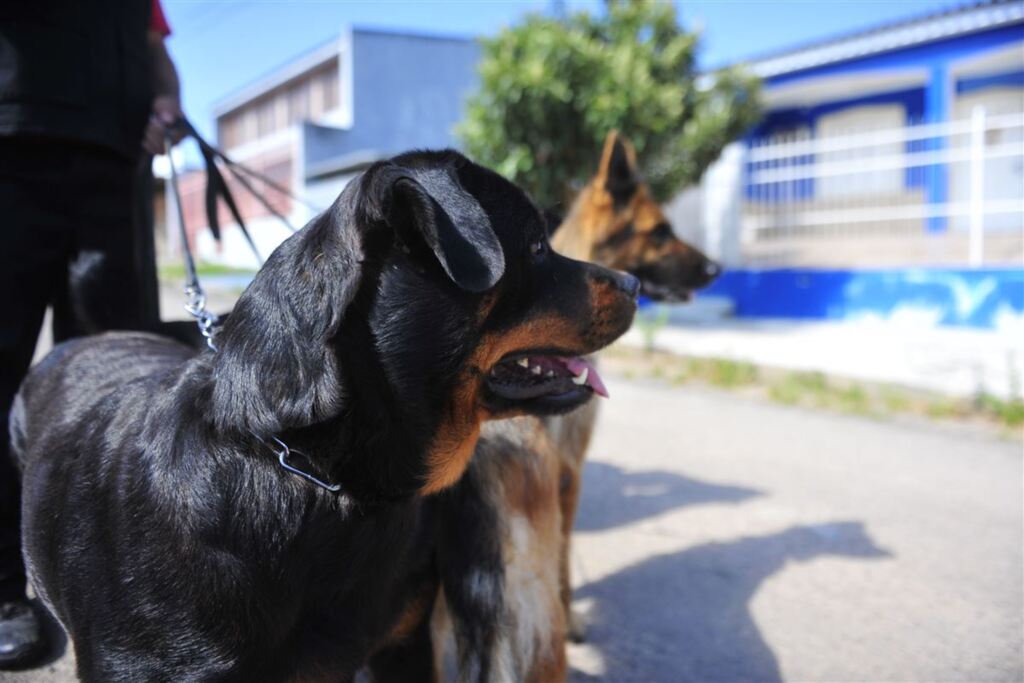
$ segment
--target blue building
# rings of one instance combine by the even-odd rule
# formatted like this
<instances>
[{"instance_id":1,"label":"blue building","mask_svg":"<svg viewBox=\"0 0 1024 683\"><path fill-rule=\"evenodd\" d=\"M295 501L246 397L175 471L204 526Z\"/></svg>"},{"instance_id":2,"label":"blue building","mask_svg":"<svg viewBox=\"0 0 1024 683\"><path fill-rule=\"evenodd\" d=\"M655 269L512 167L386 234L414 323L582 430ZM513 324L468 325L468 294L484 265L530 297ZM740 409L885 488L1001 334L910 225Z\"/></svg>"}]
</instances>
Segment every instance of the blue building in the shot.
<instances>
[{"instance_id":1,"label":"blue building","mask_svg":"<svg viewBox=\"0 0 1024 683\"><path fill-rule=\"evenodd\" d=\"M307 202L299 203L256 183L264 196L295 225L302 225L318 210L329 206L352 177L373 162L412 148L454 146L453 129L462 116L464 100L475 86L479 46L471 39L344 28L336 39L301 56L221 100L214 108L219 143L229 156L265 174ZM203 172L182 177L183 207L190 232L203 259L238 266L255 266L255 258L228 215L222 215L223 243L216 244L206 227ZM290 233L246 191L234 192L261 253L266 255Z\"/></svg>"},{"instance_id":2,"label":"blue building","mask_svg":"<svg viewBox=\"0 0 1024 683\"><path fill-rule=\"evenodd\" d=\"M815 42L751 60L744 65L764 80L765 117L743 142L729 147L698 188L683 194L668 210L683 237L700 244L730 267L713 291L732 300L736 315L836 319L909 315L938 324L997 326L1024 314L1024 1L997 0L977 3ZM346 28L338 37L220 101L215 110L219 142L234 157L267 174L310 202L302 205L267 189L265 196L296 224L303 224L315 209L327 207L349 180L370 163L409 148L450 146L467 95L475 88L479 49L474 40ZM226 229L223 245L215 244L204 226L203 177L197 173L182 182L188 224L204 258L239 265L256 264L237 230ZM246 193L237 193L264 254L288 234Z\"/></svg>"},{"instance_id":3,"label":"blue building","mask_svg":"<svg viewBox=\"0 0 1024 683\"><path fill-rule=\"evenodd\" d=\"M806 45L751 60L744 65L764 80L765 117L743 143L730 148L706 176L701 189L676 205L676 221L700 225L702 233L694 236L733 267L715 290L733 299L736 315L809 318L889 317L914 310L936 323L993 327L1024 312L1024 1L997 1L971 4Z\"/></svg>"}]
</instances>

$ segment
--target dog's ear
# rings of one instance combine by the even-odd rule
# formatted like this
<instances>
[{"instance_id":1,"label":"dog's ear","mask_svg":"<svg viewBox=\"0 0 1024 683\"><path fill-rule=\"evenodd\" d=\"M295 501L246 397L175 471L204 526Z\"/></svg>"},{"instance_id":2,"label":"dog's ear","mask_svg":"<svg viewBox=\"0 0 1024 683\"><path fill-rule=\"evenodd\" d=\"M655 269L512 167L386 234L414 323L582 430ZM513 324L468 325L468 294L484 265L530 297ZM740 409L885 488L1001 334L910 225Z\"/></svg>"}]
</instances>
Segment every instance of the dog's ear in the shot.
<instances>
[{"instance_id":1,"label":"dog's ear","mask_svg":"<svg viewBox=\"0 0 1024 683\"><path fill-rule=\"evenodd\" d=\"M289 238L273 252L239 300L215 340L219 349L213 356L214 382L211 417L219 430L251 431L264 437L318 422L336 414L343 395L340 373L330 340L334 337L348 307L357 292L362 277L363 243L356 222L357 189L350 184L330 209L313 219L303 230Z\"/></svg>"},{"instance_id":2,"label":"dog's ear","mask_svg":"<svg viewBox=\"0 0 1024 683\"><path fill-rule=\"evenodd\" d=\"M636 166L635 150L630 142L613 130L608 135L604 144L598 176L601 180L604 188L611 196L616 207L626 204L636 192L641 179Z\"/></svg>"},{"instance_id":3,"label":"dog's ear","mask_svg":"<svg viewBox=\"0 0 1024 683\"><path fill-rule=\"evenodd\" d=\"M391 164L370 170L364 186L365 200L406 244L424 243L453 282L465 291L482 292L491 289L504 273L504 252L487 215L480 203L460 185L457 179L447 168L409 169Z\"/></svg>"}]
</instances>

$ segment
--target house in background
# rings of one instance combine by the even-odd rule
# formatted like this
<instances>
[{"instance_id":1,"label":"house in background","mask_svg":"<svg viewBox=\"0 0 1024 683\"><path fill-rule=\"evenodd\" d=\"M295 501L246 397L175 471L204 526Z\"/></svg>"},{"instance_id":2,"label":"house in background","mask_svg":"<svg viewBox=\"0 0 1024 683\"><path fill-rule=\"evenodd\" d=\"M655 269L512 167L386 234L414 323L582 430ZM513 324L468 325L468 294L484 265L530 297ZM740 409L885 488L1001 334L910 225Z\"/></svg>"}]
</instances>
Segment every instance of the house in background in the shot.
<instances>
[{"instance_id":1,"label":"house in background","mask_svg":"<svg viewBox=\"0 0 1024 683\"><path fill-rule=\"evenodd\" d=\"M352 28L342 30L338 39L315 49L220 101L214 108L219 145L229 157L267 176L302 201L295 201L258 181L252 183L273 208L286 216L293 225L300 228L313 214L330 206L349 179L370 164L411 148L454 146L453 128L461 118L464 100L476 83L475 67L479 57L478 45L470 39L430 36ZM205 173L197 171L181 177L183 213L190 236L199 256L207 261L242 267L257 266L257 261L223 205L220 214L224 242L217 245L208 229L205 202ZM231 190L262 256L266 257L290 231L250 194L230 180Z\"/></svg>"},{"instance_id":2,"label":"house in background","mask_svg":"<svg viewBox=\"0 0 1024 683\"><path fill-rule=\"evenodd\" d=\"M930 323L991 326L1022 318L1024 306L1024 1L997 1L972 4L823 41L755 59L744 65L762 78L766 115L745 140L728 148L697 189L687 192L669 210L677 225L689 226L689 237L726 262L730 271L711 291L732 299L736 315L799 318L913 317Z\"/></svg>"},{"instance_id":3,"label":"house in background","mask_svg":"<svg viewBox=\"0 0 1024 683\"><path fill-rule=\"evenodd\" d=\"M830 39L754 59L745 65L764 80L765 117L743 141L728 147L699 185L672 201L667 211L680 234L726 263L728 272L711 289L737 316L822 319L877 318L987 327L1024 322L1024 0L995 0L972 4ZM219 142L229 155L270 177L306 203L300 203L256 182L257 190L297 227L331 203L353 176L371 163L409 148L455 146L452 132L477 81L478 46L471 40L346 28L332 41L222 100L215 109ZM188 227L202 259L238 266L256 266L256 260L222 208L223 244L216 244L206 227L203 173L182 178L183 202ZM236 189L235 194L263 257L290 233L248 193Z\"/></svg>"}]
</instances>

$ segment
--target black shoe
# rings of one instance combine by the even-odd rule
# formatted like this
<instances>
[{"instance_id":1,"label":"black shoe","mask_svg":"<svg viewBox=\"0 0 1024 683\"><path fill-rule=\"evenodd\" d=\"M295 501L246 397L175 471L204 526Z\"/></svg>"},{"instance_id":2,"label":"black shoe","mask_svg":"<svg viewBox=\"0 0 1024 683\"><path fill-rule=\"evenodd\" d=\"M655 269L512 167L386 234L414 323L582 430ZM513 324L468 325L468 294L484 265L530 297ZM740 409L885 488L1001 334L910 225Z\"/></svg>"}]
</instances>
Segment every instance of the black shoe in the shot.
<instances>
[{"instance_id":1,"label":"black shoe","mask_svg":"<svg viewBox=\"0 0 1024 683\"><path fill-rule=\"evenodd\" d=\"M37 614L27 600L0 603L0 669L25 667L42 655L46 648L46 637Z\"/></svg>"}]
</instances>

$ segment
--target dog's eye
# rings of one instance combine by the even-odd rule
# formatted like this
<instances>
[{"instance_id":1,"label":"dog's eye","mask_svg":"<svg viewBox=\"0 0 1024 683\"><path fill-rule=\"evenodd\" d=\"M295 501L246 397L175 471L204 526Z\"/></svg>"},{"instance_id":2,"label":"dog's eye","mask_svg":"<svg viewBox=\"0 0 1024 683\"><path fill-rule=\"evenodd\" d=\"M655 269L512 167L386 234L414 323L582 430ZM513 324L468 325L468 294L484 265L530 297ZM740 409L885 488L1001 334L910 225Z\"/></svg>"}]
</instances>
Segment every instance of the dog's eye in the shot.
<instances>
[{"instance_id":1,"label":"dog's eye","mask_svg":"<svg viewBox=\"0 0 1024 683\"><path fill-rule=\"evenodd\" d=\"M671 226L666 223L661 223L654 228L651 232L651 236L656 244L662 244L673 239L674 237L674 233Z\"/></svg>"},{"instance_id":2,"label":"dog's eye","mask_svg":"<svg viewBox=\"0 0 1024 683\"><path fill-rule=\"evenodd\" d=\"M535 258L542 256L547 250L547 246L545 242L541 241L537 241L529 244L529 251L531 256Z\"/></svg>"}]
</instances>

